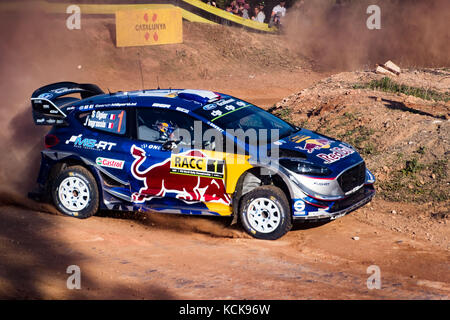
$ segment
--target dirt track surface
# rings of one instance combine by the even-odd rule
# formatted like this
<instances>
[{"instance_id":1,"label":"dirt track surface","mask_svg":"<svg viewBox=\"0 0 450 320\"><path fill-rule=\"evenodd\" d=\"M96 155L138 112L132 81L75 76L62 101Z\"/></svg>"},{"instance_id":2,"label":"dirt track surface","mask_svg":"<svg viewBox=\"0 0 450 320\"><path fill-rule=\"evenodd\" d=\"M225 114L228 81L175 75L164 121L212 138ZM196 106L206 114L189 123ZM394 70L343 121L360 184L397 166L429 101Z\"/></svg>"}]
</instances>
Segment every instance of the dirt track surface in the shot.
<instances>
[{"instance_id":1,"label":"dirt track surface","mask_svg":"<svg viewBox=\"0 0 450 320\"><path fill-rule=\"evenodd\" d=\"M136 56L141 55L146 88L156 87L156 73L162 87L197 88L217 90L237 96L264 107L269 107L289 95L311 86L330 74L314 71L307 59L290 51L289 44L277 43L278 39L235 29L185 24L185 43L173 46L145 48L114 49L113 19L88 19L83 23L84 33L55 28L54 23L64 25L63 19L39 19L34 16L19 20L10 16L0 18L1 30L12 30L1 45L2 80L0 88L5 93L3 109L8 116L1 119L3 127L0 138L9 151L1 156L0 229L0 298L89 299L450 299L449 218L433 219L427 214L418 215L415 203L386 202L378 197L369 205L333 222L320 225L298 225L282 239L275 241L252 240L239 226L228 227L229 221L211 218L109 213L82 220L61 216L50 206L35 203L21 196L30 190L37 173L44 129L35 127L32 123L28 100L33 90L48 83L65 80L97 83L104 89L118 90L141 89L140 77ZM67 290L68 265L78 265L81 269L82 290ZM367 267L377 265L381 272L382 289L367 289Z\"/></svg>"},{"instance_id":2,"label":"dirt track surface","mask_svg":"<svg viewBox=\"0 0 450 320\"><path fill-rule=\"evenodd\" d=\"M367 223L361 210L334 222L308 229L300 225L279 241L260 241L251 239L239 229L227 227L225 221L192 217L174 217L169 226L142 220L122 219L112 216L80 220L12 207L2 207L0 226L1 259L0 266L0 296L4 298L33 298L58 299L62 298L115 299L448 299L450 291L448 271L448 252L422 239L414 240L401 234ZM65 269L73 263L81 268L81 290L67 290ZM369 275L365 272L370 265L378 265L381 271L382 289L367 290L366 282ZM360 240L353 240L356 235Z\"/></svg>"}]
</instances>

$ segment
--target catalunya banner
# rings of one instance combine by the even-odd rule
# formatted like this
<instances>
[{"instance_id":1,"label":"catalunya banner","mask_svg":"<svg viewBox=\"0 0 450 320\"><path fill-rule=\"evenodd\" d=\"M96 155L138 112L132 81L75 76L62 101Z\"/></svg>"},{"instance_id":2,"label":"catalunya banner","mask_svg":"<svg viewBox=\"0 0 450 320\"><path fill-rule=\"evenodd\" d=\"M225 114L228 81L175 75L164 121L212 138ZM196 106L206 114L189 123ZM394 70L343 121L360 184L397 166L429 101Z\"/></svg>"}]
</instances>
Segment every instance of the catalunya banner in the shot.
<instances>
[{"instance_id":1,"label":"catalunya banner","mask_svg":"<svg viewBox=\"0 0 450 320\"><path fill-rule=\"evenodd\" d=\"M175 8L138 10L126 11L117 11L115 15L116 19L116 41L117 47L140 46L180 43L183 43L182 28L182 13L180 8Z\"/></svg>"}]
</instances>

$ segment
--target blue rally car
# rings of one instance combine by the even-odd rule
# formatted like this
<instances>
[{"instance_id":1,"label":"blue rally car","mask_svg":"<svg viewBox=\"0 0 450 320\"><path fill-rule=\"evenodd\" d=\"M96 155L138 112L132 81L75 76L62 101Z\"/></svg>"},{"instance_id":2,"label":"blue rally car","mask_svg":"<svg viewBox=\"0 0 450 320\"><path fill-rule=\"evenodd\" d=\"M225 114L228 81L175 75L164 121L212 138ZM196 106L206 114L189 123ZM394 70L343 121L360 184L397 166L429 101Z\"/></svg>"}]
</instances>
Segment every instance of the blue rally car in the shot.
<instances>
[{"instance_id":1,"label":"blue rally car","mask_svg":"<svg viewBox=\"0 0 450 320\"><path fill-rule=\"evenodd\" d=\"M249 103L225 94L203 90L148 90L105 94L97 85L62 82L42 87L34 92L31 99L35 125L47 125L52 127L46 137L38 180L38 189L33 195L43 200L47 194L61 213L79 218L88 218L100 210L151 211L186 214L232 216L234 222L239 220L246 231L257 239L277 239L289 231L294 220L317 220L338 218L366 204L374 195L374 177L365 166L365 162L354 148L347 144L302 128L296 127Z\"/></svg>"}]
</instances>

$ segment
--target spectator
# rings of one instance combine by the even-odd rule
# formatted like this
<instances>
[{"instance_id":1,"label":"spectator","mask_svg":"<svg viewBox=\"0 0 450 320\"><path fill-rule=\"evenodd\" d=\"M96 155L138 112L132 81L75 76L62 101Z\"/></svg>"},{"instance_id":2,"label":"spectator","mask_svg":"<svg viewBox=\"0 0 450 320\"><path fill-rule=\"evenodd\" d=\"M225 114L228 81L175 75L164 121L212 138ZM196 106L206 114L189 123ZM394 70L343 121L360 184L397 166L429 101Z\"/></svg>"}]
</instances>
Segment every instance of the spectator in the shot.
<instances>
[{"instance_id":1,"label":"spectator","mask_svg":"<svg viewBox=\"0 0 450 320\"><path fill-rule=\"evenodd\" d=\"M244 16L246 11L246 19L250 19L250 12L249 14L250 9L250 5L246 3L244 5L244 11L245 9L244 14Z\"/></svg>"},{"instance_id":2,"label":"spectator","mask_svg":"<svg viewBox=\"0 0 450 320\"><path fill-rule=\"evenodd\" d=\"M265 17L264 11L265 5L264 1L263 1L259 3L259 11L263 13Z\"/></svg>"},{"instance_id":3,"label":"spectator","mask_svg":"<svg viewBox=\"0 0 450 320\"><path fill-rule=\"evenodd\" d=\"M232 8L233 13L237 8L238 10L238 7L237 0L233 0L230 4L230 5Z\"/></svg>"},{"instance_id":4,"label":"spectator","mask_svg":"<svg viewBox=\"0 0 450 320\"><path fill-rule=\"evenodd\" d=\"M263 23L265 19L265 15L261 9L261 3L260 5L255 7L254 10L254 17L253 15L252 20ZM263 6L264 8L264 3Z\"/></svg>"},{"instance_id":5,"label":"spectator","mask_svg":"<svg viewBox=\"0 0 450 320\"><path fill-rule=\"evenodd\" d=\"M274 7L272 11L270 20L269 25L269 27L274 26L272 25L280 26L282 17L284 17L286 13L285 2L285 0L280 0L279 4Z\"/></svg>"},{"instance_id":6,"label":"spectator","mask_svg":"<svg viewBox=\"0 0 450 320\"><path fill-rule=\"evenodd\" d=\"M212 6L217 7L216 2L211 0L207 0L206 4L207 2L207 4Z\"/></svg>"},{"instance_id":7,"label":"spectator","mask_svg":"<svg viewBox=\"0 0 450 320\"><path fill-rule=\"evenodd\" d=\"M240 3L239 6L239 15L243 18L245 19L249 19L248 11L249 10L245 9L244 3Z\"/></svg>"}]
</instances>

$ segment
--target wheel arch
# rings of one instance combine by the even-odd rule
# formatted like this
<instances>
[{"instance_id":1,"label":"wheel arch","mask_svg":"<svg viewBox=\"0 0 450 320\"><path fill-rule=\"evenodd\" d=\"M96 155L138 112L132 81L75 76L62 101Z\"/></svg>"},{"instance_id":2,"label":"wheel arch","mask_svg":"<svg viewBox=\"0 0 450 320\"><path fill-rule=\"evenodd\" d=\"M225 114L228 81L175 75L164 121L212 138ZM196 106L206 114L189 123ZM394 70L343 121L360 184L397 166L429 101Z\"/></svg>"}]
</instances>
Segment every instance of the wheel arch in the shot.
<instances>
[{"instance_id":1,"label":"wheel arch","mask_svg":"<svg viewBox=\"0 0 450 320\"><path fill-rule=\"evenodd\" d=\"M242 197L247 193L260 186L269 185L273 185L280 188L284 192L289 202L293 197L293 192L290 186L290 183L287 176L281 172L262 166L255 166L242 173L237 182L235 191L232 197L232 201L233 219L232 224L237 223L238 215L240 209Z\"/></svg>"},{"instance_id":2,"label":"wheel arch","mask_svg":"<svg viewBox=\"0 0 450 320\"><path fill-rule=\"evenodd\" d=\"M48 175L47 182L49 190L51 189L51 184L59 173L65 169L69 167L76 166L80 166L84 168L90 172L96 181L99 195L99 199L100 203L103 203L103 179L100 174L98 170L87 161L81 157L78 157L74 155L68 155L64 157L57 157L57 159L51 158L55 162L51 166Z\"/></svg>"}]
</instances>

